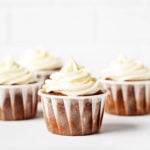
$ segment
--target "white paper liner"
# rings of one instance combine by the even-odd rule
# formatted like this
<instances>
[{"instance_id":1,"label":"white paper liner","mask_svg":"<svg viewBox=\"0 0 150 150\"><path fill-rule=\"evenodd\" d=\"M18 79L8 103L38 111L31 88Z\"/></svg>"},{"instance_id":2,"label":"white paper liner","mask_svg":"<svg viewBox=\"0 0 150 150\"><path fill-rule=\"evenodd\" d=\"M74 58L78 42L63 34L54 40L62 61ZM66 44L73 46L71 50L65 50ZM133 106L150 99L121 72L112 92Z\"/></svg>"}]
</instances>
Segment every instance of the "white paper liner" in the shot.
<instances>
[{"instance_id":1,"label":"white paper liner","mask_svg":"<svg viewBox=\"0 0 150 150\"><path fill-rule=\"evenodd\" d=\"M107 92L103 94L92 96L58 96L47 94L43 94L40 89L39 94L40 95L41 95L43 106L44 115L48 130L52 132L57 134L68 135L80 135L93 134L99 132L99 130L101 126L103 115L104 107L104 103L107 97Z\"/></svg>"},{"instance_id":2,"label":"white paper liner","mask_svg":"<svg viewBox=\"0 0 150 150\"><path fill-rule=\"evenodd\" d=\"M103 84L104 88L109 90L110 91L110 95L106 102L105 107L105 109L108 113L120 115L138 115L149 114L150 112L150 81L139 81L125 82L121 82L104 80L100 80L101 83Z\"/></svg>"},{"instance_id":3,"label":"white paper liner","mask_svg":"<svg viewBox=\"0 0 150 150\"><path fill-rule=\"evenodd\" d=\"M0 120L20 120L32 118L36 115L37 104L38 98L38 91L40 87L40 83L38 82L36 83L27 84L21 85L1 85L0 88Z\"/></svg>"}]
</instances>

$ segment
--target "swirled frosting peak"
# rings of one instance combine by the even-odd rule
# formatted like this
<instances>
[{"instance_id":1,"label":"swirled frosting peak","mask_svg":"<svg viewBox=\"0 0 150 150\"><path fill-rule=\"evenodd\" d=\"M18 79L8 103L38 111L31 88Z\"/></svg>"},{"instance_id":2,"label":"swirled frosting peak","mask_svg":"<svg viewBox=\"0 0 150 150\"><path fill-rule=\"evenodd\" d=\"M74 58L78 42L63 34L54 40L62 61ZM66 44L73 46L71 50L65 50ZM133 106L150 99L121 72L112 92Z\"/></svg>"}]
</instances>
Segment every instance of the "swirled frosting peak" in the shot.
<instances>
[{"instance_id":1,"label":"swirled frosting peak","mask_svg":"<svg viewBox=\"0 0 150 150\"><path fill-rule=\"evenodd\" d=\"M108 68L104 70L100 73L100 78L105 79L120 81L137 81L150 80L150 68L149 68L144 65L139 61L138 61L121 56L116 61L112 62Z\"/></svg>"},{"instance_id":2,"label":"swirled frosting peak","mask_svg":"<svg viewBox=\"0 0 150 150\"><path fill-rule=\"evenodd\" d=\"M7 58L7 59L1 62L0 63L0 85L15 85L26 84L31 83L36 81L36 79L34 75L29 71L26 69L22 67L11 58Z\"/></svg>"},{"instance_id":3,"label":"swirled frosting peak","mask_svg":"<svg viewBox=\"0 0 150 150\"><path fill-rule=\"evenodd\" d=\"M61 94L68 95L72 95L76 96L85 95L89 95L97 93L98 91L102 89L101 85L97 79L91 76L91 74L85 70L85 68L80 66L72 59L58 72L54 73L51 75L51 79L46 80L44 85L43 88L47 93L50 92L63 93Z\"/></svg>"},{"instance_id":4,"label":"swirled frosting peak","mask_svg":"<svg viewBox=\"0 0 150 150\"><path fill-rule=\"evenodd\" d=\"M25 61L24 63L27 68L33 71L46 71L58 69L62 67L62 63L60 59L54 56L43 49L37 49L33 51L29 51L26 55L25 57Z\"/></svg>"}]
</instances>

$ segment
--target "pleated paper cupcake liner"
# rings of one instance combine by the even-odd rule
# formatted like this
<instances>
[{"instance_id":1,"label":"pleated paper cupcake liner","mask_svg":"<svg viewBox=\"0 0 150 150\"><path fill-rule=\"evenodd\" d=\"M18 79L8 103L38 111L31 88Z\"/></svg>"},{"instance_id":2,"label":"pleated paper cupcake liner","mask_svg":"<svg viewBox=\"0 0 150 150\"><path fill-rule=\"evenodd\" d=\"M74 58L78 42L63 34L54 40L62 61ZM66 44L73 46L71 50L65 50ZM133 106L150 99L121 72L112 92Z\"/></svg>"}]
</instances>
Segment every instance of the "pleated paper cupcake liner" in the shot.
<instances>
[{"instance_id":1,"label":"pleated paper cupcake liner","mask_svg":"<svg viewBox=\"0 0 150 150\"><path fill-rule=\"evenodd\" d=\"M110 95L109 95L107 100L106 101L105 108L106 112L111 113L109 114L124 115L140 115L149 114L150 112L150 81L144 81L122 82L108 81L104 81L104 80L100 82L103 84L104 88L108 89L110 91Z\"/></svg>"},{"instance_id":2,"label":"pleated paper cupcake liner","mask_svg":"<svg viewBox=\"0 0 150 150\"><path fill-rule=\"evenodd\" d=\"M38 96L38 91L40 87L40 83L31 83L33 84L19 85L1 85L0 88L0 120L20 120L29 119L35 117L37 108Z\"/></svg>"},{"instance_id":3,"label":"pleated paper cupcake liner","mask_svg":"<svg viewBox=\"0 0 150 150\"><path fill-rule=\"evenodd\" d=\"M101 94L102 95L88 96L78 96L74 97L68 96L56 96L47 94L43 94L40 90L39 93L41 95L42 99L44 115L46 123L48 130L52 132L52 133L64 135L86 135L91 134L98 133L100 129L102 123L104 110L104 106L105 100L107 96L107 93Z\"/></svg>"}]
</instances>

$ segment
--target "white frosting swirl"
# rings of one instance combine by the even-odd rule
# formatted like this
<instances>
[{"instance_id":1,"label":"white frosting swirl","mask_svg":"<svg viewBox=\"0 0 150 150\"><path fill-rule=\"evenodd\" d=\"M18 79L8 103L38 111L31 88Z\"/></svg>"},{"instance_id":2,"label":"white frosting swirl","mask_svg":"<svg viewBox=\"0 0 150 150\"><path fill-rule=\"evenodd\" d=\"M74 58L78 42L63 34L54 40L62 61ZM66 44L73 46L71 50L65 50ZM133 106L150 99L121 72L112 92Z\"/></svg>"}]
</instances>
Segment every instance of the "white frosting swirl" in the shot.
<instances>
[{"instance_id":1,"label":"white frosting swirl","mask_svg":"<svg viewBox=\"0 0 150 150\"><path fill-rule=\"evenodd\" d=\"M31 83L36 81L36 79L34 75L29 71L26 69L22 67L18 64L11 58L5 60L1 62L0 63L0 85L12 85L16 84L14 85L26 84Z\"/></svg>"},{"instance_id":2,"label":"white frosting swirl","mask_svg":"<svg viewBox=\"0 0 150 150\"><path fill-rule=\"evenodd\" d=\"M103 79L107 79L119 81L135 81L150 80L150 68L149 68L145 66L139 61L138 61L124 57L122 56L123 57L119 57L116 61L112 62L110 66L106 69L101 72L100 74L100 78Z\"/></svg>"},{"instance_id":3,"label":"white frosting swirl","mask_svg":"<svg viewBox=\"0 0 150 150\"><path fill-rule=\"evenodd\" d=\"M97 93L102 87L98 80L96 78L92 77L90 73L85 70L84 68L79 66L74 60L70 60L59 72L54 73L51 75L51 79L46 80L44 85L43 88L47 93L50 92L54 92L61 93L67 95L72 95L76 96L83 95L89 95Z\"/></svg>"},{"instance_id":4,"label":"white frosting swirl","mask_svg":"<svg viewBox=\"0 0 150 150\"><path fill-rule=\"evenodd\" d=\"M62 63L60 59L56 57L42 49L36 49L38 50L28 52L25 57L25 61L24 63L27 68L32 71L48 71L57 69L62 67Z\"/></svg>"}]
</instances>

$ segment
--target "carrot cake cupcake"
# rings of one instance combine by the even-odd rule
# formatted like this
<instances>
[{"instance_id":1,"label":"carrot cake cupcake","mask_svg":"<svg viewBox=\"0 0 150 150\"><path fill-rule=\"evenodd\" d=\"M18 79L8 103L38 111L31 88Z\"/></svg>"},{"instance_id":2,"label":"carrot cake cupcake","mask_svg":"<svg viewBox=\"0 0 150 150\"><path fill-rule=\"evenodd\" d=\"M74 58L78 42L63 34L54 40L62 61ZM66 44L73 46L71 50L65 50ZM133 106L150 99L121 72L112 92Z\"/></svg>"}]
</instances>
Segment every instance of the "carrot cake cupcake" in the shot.
<instances>
[{"instance_id":1,"label":"carrot cake cupcake","mask_svg":"<svg viewBox=\"0 0 150 150\"><path fill-rule=\"evenodd\" d=\"M49 53L43 49L37 49L33 51L28 51L25 55L24 61L24 66L37 75L37 77L43 80L48 79L51 74L52 73L60 70L62 66L62 60L61 62L60 58L56 57L53 55Z\"/></svg>"},{"instance_id":2,"label":"carrot cake cupcake","mask_svg":"<svg viewBox=\"0 0 150 150\"><path fill-rule=\"evenodd\" d=\"M101 126L103 116L104 104L107 94L106 90L103 90L102 86L96 78L92 77L90 73L86 71L84 67L79 66L74 60L70 60L60 71L55 73L51 75L51 79L46 80L44 86L39 92L42 98L44 114L48 130L55 134L68 135L83 135L98 133Z\"/></svg>"},{"instance_id":3,"label":"carrot cake cupcake","mask_svg":"<svg viewBox=\"0 0 150 150\"><path fill-rule=\"evenodd\" d=\"M100 80L104 87L110 91L110 95L107 100L106 103L105 108L106 112L113 114L120 115L138 115L149 114L150 112L150 68L149 68L144 65L139 61L138 61L124 57L119 57L116 61L112 62L110 66L106 69L101 71L100 76Z\"/></svg>"},{"instance_id":4,"label":"carrot cake cupcake","mask_svg":"<svg viewBox=\"0 0 150 150\"><path fill-rule=\"evenodd\" d=\"M12 59L10 58L11 59L7 59L4 61L0 62L0 120L18 120L27 119L35 117L36 113L38 96L37 93L38 90L40 85L36 80L35 76L29 71L18 64Z\"/></svg>"}]
</instances>

